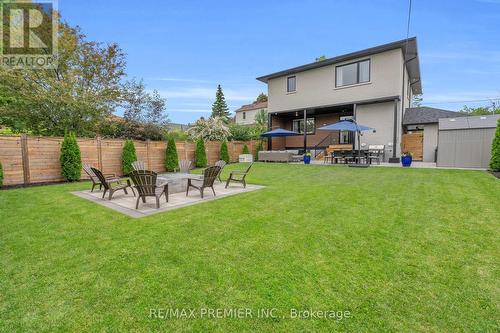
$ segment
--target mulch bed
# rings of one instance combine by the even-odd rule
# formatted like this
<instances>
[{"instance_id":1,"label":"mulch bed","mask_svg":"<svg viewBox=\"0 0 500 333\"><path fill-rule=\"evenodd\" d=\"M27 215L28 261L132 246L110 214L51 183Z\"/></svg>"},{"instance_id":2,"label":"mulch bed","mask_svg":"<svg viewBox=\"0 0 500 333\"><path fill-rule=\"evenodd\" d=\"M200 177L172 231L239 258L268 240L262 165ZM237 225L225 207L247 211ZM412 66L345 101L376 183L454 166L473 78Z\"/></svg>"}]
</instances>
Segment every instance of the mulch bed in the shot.
<instances>
[{"instance_id":1,"label":"mulch bed","mask_svg":"<svg viewBox=\"0 0 500 333\"><path fill-rule=\"evenodd\" d=\"M489 171L489 173L490 173L497 178L500 179L500 171Z\"/></svg>"}]
</instances>

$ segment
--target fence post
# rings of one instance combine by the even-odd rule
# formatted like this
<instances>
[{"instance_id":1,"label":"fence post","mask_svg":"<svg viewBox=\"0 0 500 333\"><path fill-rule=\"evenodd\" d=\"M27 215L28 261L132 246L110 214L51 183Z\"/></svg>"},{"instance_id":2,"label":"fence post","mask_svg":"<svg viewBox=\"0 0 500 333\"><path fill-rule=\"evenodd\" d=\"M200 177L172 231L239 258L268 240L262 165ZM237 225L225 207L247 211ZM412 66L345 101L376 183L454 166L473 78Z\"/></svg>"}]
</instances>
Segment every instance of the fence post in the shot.
<instances>
[{"instance_id":1,"label":"fence post","mask_svg":"<svg viewBox=\"0 0 500 333\"><path fill-rule=\"evenodd\" d=\"M152 170L150 156L150 139L147 139L146 142L146 154L148 169L151 170Z\"/></svg>"},{"instance_id":2,"label":"fence post","mask_svg":"<svg viewBox=\"0 0 500 333\"><path fill-rule=\"evenodd\" d=\"M30 184L30 175L29 158L28 141L28 137L26 134L22 134L21 137L21 152L22 156L23 174L24 184Z\"/></svg>"},{"instance_id":3,"label":"fence post","mask_svg":"<svg viewBox=\"0 0 500 333\"><path fill-rule=\"evenodd\" d=\"M97 152L98 166L99 170L103 170L102 167L102 149L101 138L99 135L96 137L96 141L97 145L96 144Z\"/></svg>"}]
</instances>

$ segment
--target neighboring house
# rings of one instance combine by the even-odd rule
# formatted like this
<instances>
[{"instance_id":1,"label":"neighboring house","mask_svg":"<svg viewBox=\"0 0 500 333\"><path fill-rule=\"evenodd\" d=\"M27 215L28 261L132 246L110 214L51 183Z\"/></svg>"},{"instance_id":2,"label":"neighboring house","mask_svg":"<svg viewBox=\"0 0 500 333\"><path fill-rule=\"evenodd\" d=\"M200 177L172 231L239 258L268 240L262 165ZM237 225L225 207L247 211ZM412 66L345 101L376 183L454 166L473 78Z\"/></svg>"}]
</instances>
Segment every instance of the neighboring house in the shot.
<instances>
[{"instance_id":1,"label":"neighboring house","mask_svg":"<svg viewBox=\"0 0 500 333\"><path fill-rule=\"evenodd\" d=\"M319 127L337 122L342 119L354 118L358 123L374 128L376 132L364 132L361 138L362 149L371 144L385 145L385 157L395 157L392 161L398 161L403 131L403 109L409 106L413 95L422 93L417 45L417 39L413 38L402 40L296 67L256 78L268 85L268 101L269 127L273 129L279 127L299 132L304 135L281 138L275 138L269 141L269 149L306 149L317 151L333 144L344 143L355 144L355 136L349 133L327 132L316 129Z\"/></svg>"},{"instance_id":2,"label":"neighboring house","mask_svg":"<svg viewBox=\"0 0 500 333\"><path fill-rule=\"evenodd\" d=\"M407 108L404 115L403 120L404 132L407 133L403 135L403 150L410 150L414 156L415 160L421 160L425 162L436 162L436 156L438 144L438 127L439 119L444 118L454 118L467 116L466 114L440 109L428 107L416 107L412 108ZM409 145L409 149L405 149L407 144Z\"/></svg>"},{"instance_id":3,"label":"neighboring house","mask_svg":"<svg viewBox=\"0 0 500 333\"><path fill-rule=\"evenodd\" d=\"M248 125L255 124L255 117L258 112L263 110L267 113L267 108L268 102L261 102L259 103L255 103L244 105L235 111L235 120L236 124L244 125Z\"/></svg>"}]
</instances>

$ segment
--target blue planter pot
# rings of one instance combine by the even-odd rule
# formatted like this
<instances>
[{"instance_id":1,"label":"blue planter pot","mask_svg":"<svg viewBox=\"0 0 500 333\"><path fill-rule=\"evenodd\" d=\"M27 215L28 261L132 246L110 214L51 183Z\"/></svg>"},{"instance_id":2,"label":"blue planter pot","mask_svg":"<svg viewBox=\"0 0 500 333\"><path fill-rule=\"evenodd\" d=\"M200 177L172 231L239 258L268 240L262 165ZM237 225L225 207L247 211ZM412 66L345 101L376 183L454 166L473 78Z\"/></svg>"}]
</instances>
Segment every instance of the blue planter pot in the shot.
<instances>
[{"instance_id":1,"label":"blue planter pot","mask_svg":"<svg viewBox=\"0 0 500 333\"><path fill-rule=\"evenodd\" d=\"M311 158L311 156L304 156L304 164L310 164Z\"/></svg>"},{"instance_id":2,"label":"blue planter pot","mask_svg":"<svg viewBox=\"0 0 500 333\"><path fill-rule=\"evenodd\" d=\"M410 167L412 162L412 156L402 156L401 158L401 162L403 167Z\"/></svg>"}]
</instances>

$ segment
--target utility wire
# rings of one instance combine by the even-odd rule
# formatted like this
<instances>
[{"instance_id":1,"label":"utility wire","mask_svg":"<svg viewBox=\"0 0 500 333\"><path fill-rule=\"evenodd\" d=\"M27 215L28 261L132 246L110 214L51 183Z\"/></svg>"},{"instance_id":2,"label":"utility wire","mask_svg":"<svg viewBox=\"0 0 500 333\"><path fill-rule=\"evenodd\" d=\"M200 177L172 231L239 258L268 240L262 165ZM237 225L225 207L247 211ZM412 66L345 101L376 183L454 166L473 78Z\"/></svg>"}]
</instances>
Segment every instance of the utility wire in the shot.
<instances>
[{"instance_id":1,"label":"utility wire","mask_svg":"<svg viewBox=\"0 0 500 333\"><path fill-rule=\"evenodd\" d=\"M445 104L462 103L481 102L490 102L497 99L500 99L500 96L496 97L494 97L487 99L468 100L452 101L434 102L423 102L423 104Z\"/></svg>"}]
</instances>

